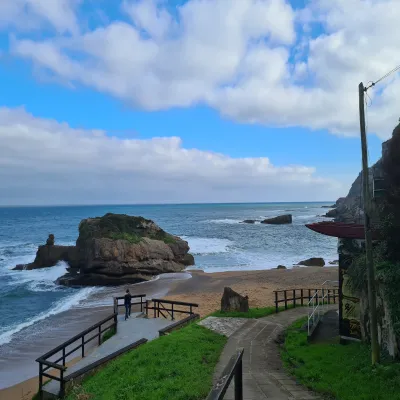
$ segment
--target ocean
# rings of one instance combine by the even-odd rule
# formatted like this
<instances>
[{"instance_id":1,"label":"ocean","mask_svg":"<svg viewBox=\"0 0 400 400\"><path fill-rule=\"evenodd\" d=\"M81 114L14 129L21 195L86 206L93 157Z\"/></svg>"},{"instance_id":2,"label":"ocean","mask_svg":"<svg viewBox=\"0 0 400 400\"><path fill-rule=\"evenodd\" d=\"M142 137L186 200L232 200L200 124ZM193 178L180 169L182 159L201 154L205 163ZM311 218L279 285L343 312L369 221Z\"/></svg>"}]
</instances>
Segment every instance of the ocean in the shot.
<instances>
[{"instance_id":1,"label":"ocean","mask_svg":"<svg viewBox=\"0 0 400 400\"><path fill-rule=\"evenodd\" d=\"M64 262L51 268L29 271L10 271L15 265L33 261L38 245L44 244L49 234L54 233L56 245L73 245L77 239L79 222L84 218L101 216L108 212L142 216L153 220L166 231L179 236L188 241L196 262L194 267L209 272L276 268L280 264L290 266L310 257L323 257L327 263L337 258L337 239L316 234L303 225L307 223L325 220L321 215L327 211L321 206L333 203L264 203L260 204L211 204L189 205L79 206L51 207L20 207L0 208L0 313L1 317L0 334L0 349L21 337L21 332L26 329L33 330L49 317L70 309L92 306L94 301L101 302L101 288L90 288L74 289L57 286L53 282L67 271ZM239 224L245 219L259 219L289 213L293 215L293 225Z\"/></svg>"}]
</instances>

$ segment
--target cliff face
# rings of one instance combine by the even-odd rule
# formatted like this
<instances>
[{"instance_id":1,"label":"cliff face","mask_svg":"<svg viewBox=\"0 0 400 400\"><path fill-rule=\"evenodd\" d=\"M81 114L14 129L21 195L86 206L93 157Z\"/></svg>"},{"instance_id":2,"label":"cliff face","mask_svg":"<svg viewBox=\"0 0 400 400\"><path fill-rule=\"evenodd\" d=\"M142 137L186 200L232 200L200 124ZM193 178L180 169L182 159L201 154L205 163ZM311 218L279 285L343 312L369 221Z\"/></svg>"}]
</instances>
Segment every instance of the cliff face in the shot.
<instances>
[{"instance_id":1,"label":"cliff face","mask_svg":"<svg viewBox=\"0 0 400 400\"><path fill-rule=\"evenodd\" d=\"M338 200L336 204L336 208L332 216L335 217L335 221L349 223L363 223L364 220L363 215L363 203L362 180L362 174L361 171L353 183L346 197ZM369 184L372 197L373 183L374 178L380 178L383 176L382 163L382 159L381 157L374 165L369 168ZM390 139L382 144L382 158L385 154L390 143ZM373 212L372 219L372 223L377 222L377 217Z\"/></svg>"},{"instance_id":2,"label":"cliff face","mask_svg":"<svg viewBox=\"0 0 400 400\"><path fill-rule=\"evenodd\" d=\"M102 217L82 220L79 226L79 236L75 246L62 246L48 245L40 246L34 262L24 267L24 269L47 267L54 265L61 260L66 261L70 266L68 274L58 279L58 283L69 286L82 285L115 285L127 283L133 283L150 279L153 276L161 273L176 272L183 270L186 266L194 264L194 258L188 253L189 249L188 243L178 237L167 233L152 221L141 217L113 214L107 214Z\"/></svg>"}]
</instances>

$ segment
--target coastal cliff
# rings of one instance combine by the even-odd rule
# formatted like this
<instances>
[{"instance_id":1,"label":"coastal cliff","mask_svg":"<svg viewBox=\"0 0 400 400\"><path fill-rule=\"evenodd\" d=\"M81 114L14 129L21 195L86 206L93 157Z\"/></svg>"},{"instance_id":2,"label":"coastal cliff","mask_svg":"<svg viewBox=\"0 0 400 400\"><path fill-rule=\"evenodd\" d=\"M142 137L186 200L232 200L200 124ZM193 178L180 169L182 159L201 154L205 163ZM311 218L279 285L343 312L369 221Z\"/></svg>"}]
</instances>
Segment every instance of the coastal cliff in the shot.
<instances>
[{"instance_id":1,"label":"coastal cliff","mask_svg":"<svg viewBox=\"0 0 400 400\"><path fill-rule=\"evenodd\" d=\"M189 253L189 247L187 242L176 236L167 233L151 220L140 217L108 213L102 217L92 218L82 220L79 226L79 236L76 242L76 246L57 246L53 244L39 246L34 263L16 266L16 269L29 269L50 267L61 261L67 262L69 266L69 273L58 279L58 283L66 286L113 285L138 282L148 280L157 274L182 271L186 266L194 265L194 257Z\"/></svg>"}]
</instances>

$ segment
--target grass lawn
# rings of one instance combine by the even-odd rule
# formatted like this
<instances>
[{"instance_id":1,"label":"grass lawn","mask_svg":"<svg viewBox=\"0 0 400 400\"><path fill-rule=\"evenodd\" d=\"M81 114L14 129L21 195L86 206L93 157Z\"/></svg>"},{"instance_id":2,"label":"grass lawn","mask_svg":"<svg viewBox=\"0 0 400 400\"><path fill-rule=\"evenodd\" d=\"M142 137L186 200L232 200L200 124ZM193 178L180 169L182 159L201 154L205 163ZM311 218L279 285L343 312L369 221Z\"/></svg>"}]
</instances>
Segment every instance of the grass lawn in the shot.
<instances>
[{"instance_id":1,"label":"grass lawn","mask_svg":"<svg viewBox=\"0 0 400 400\"><path fill-rule=\"evenodd\" d=\"M275 306L268 306L270 307L254 308L250 308L248 313L242 312L226 312L217 311L209 315L209 316L220 317L225 317L248 318L259 318L267 316L275 313ZM278 307L280 311L284 311L285 309L283 305L282 307ZM292 304L288 305L288 309L294 308ZM300 308L300 305L295 306Z\"/></svg>"},{"instance_id":2,"label":"grass lawn","mask_svg":"<svg viewBox=\"0 0 400 400\"><path fill-rule=\"evenodd\" d=\"M214 369L227 339L224 337L196 324L192 324L165 336L161 337L123 355L106 366L93 376L88 378L68 396L68 400L111 400L204 400L211 388Z\"/></svg>"},{"instance_id":3,"label":"grass lawn","mask_svg":"<svg viewBox=\"0 0 400 400\"><path fill-rule=\"evenodd\" d=\"M307 333L299 329L307 320L303 318L295 323L287 330L285 344L282 356L285 366L302 384L314 390L340 400L400 400L400 363L383 363L375 368L371 366L370 348L366 345L359 343L353 343L345 345L335 344L308 344L307 339Z\"/></svg>"}]
</instances>

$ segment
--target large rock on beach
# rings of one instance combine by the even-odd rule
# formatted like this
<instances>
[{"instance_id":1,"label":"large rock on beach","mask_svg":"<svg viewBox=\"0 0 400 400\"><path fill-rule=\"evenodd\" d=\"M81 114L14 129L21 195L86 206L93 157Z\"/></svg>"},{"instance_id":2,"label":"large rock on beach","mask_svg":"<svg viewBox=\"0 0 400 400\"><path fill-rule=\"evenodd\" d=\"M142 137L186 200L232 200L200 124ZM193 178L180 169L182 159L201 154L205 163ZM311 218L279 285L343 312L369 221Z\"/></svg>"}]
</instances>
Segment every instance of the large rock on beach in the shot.
<instances>
[{"instance_id":1,"label":"large rock on beach","mask_svg":"<svg viewBox=\"0 0 400 400\"><path fill-rule=\"evenodd\" d=\"M261 223L266 224L291 224L292 222L292 215L290 214L285 214L287 215L283 215L271 218L266 219L262 221L261 222Z\"/></svg>"},{"instance_id":2,"label":"large rock on beach","mask_svg":"<svg viewBox=\"0 0 400 400\"><path fill-rule=\"evenodd\" d=\"M298 265L309 266L323 267L325 264L325 262L323 258L309 258L309 259L299 262Z\"/></svg>"},{"instance_id":3,"label":"large rock on beach","mask_svg":"<svg viewBox=\"0 0 400 400\"><path fill-rule=\"evenodd\" d=\"M238 311L239 312L249 312L248 296L243 296L236 292L232 289L225 286L223 295L221 299L221 311L224 312Z\"/></svg>"},{"instance_id":4,"label":"large rock on beach","mask_svg":"<svg viewBox=\"0 0 400 400\"><path fill-rule=\"evenodd\" d=\"M69 264L69 273L58 279L57 283L69 286L104 285L115 285L138 282L148 280L157 274L182 271L186 266L194 265L194 258L189 252L188 242L166 232L151 220L139 217L117 214L107 214L102 217L90 218L81 221L79 228L79 236L75 246L61 246L49 245L39 246L35 261L28 265L37 268L53 266L62 259Z\"/></svg>"}]
</instances>

